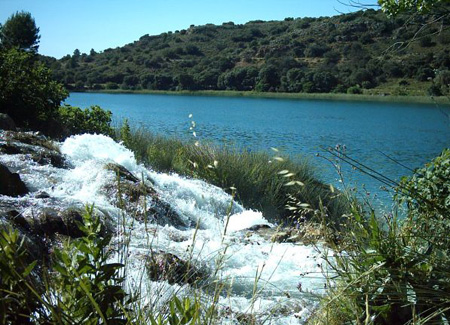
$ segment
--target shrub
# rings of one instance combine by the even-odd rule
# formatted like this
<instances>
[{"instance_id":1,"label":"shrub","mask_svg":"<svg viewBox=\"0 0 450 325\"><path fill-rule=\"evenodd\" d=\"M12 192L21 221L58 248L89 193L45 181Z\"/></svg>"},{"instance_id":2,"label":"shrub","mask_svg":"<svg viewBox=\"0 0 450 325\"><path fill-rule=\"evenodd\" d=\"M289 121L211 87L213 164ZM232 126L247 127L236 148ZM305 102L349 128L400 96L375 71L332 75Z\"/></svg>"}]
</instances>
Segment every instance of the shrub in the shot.
<instances>
[{"instance_id":1,"label":"shrub","mask_svg":"<svg viewBox=\"0 0 450 325\"><path fill-rule=\"evenodd\" d=\"M306 48L304 53L306 57L322 57L325 53L329 51L330 49L328 46L315 43L313 43Z\"/></svg>"},{"instance_id":2,"label":"shrub","mask_svg":"<svg viewBox=\"0 0 450 325\"><path fill-rule=\"evenodd\" d=\"M14 49L0 51L0 111L11 116L17 125L46 131L47 121L52 119L57 112L61 102L69 95L62 85L52 80L52 73L42 63L38 62L33 54Z\"/></svg>"},{"instance_id":3,"label":"shrub","mask_svg":"<svg viewBox=\"0 0 450 325\"><path fill-rule=\"evenodd\" d=\"M97 133L112 136L114 132L111 126L112 112L102 109L98 106L92 106L87 109L82 109L68 105L66 105L59 108L57 120L60 128L57 135L64 137L74 134L89 133Z\"/></svg>"},{"instance_id":4,"label":"shrub","mask_svg":"<svg viewBox=\"0 0 450 325\"><path fill-rule=\"evenodd\" d=\"M119 274L124 265L119 263L112 263L108 261L112 252L108 248L111 238L106 232L99 218L94 215L93 207L88 207L83 217L83 222L77 225L84 235L80 238L68 241L63 248L55 250L55 262L54 269L58 272L54 280L55 293L58 309L62 315L56 315L58 320L69 319L71 323L84 323L97 324L101 319L103 323L127 324L131 319L126 319L131 301L123 290L122 285L124 278Z\"/></svg>"},{"instance_id":5,"label":"shrub","mask_svg":"<svg viewBox=\"0 0 450 325\"><path fill-rule=\"evenodd\" d=\"M104 324L122 324L134 322L130 312L130 307L133 301L122 289L123 278L120 273L125 265L118 263L110 263L109 259L112 252L109 248L111 236L107 234L99 218L94 215L93 207L87 207L81 223L77 224L84 236L73 240L67 240L60 248L56 248L54 254L50 272L42 272L40 282L35 278L36 261L28 265L29 254L23 245L24 239L20 239L18 232L11 230L1 232L0 241L0 290L3 296L0 300L1 316L2 323L75 324L98 324L100 319Z\"/></svg>"},{"instance_id":6,"label":"shrub","mask_svg":"<svg viewBox=\"0 0 450 325\"><path fill-rule=\"evenodd\" d=\"M434 83L428 88L427 93L431 96L442 96L443 94L440 87Z\"/></svg>"},{"instance_id":7,"label":"shrub","mask_svg":"<svg viewBox=\"0 0 450 325\"><path fill-rule=\"evenodd\" d=\"M428 322L443 323L450 318L450 240L448 236L450 229L450 150L446 149L441 155L421 169L416 170L412 176L403 179L400 183L394 198L398 208L406 205L408 209L404 220L393 214L384 215L384 222L376 218L374 211L367 215L353 200L352 213L348 215L348 225L339 244L332 247L333 257L324 254L327 264L326 268L328 273L336 282L332 283L326 298L323 302L322 311L315 317L322 319L329 317L328 310L339 310L339 319L331 317L327 321L383 324L424 323Z\"/></svg>"},{"instance_id":8,"label":"shrub","mask_svg":"<svg viewBox=\"0 0 450 325\"><path fill-rule=\"evenodd\" d=\"M118 87L117 83L113 82L107 82L105 86L107 88L105 89L112 90L119 89L119 85Z\"/></svg>"},{"instance_id":9,"label":"shrub","mask_svg":"<svg viewBox=\"0 0 450 325\"><path fill-rule=\"evenodd\" d=\"M0 322L3 324L10 324L14 323L27 324L33 318L33 314L41 314L44 312L42 303L40 302L39 295L41 291L37 290L36 279L32 273L36 265L36 261L31 263L29 254L24 244L24 238L20 236L18 231L10 229L6 230L2 229L0 233L0 291L1 295L0 304Z\"/></svg>"},{"instance_id":10,"label":"shrub","mask_svg":"<svg viewBox=\"0 0 450 325\"><path fill-rule=\"evenodd\" d=\"M347 91L348 94L362 94L362 91L360 87L358 86L352 86L348 88Z\"/></svg>"}]
</instances>

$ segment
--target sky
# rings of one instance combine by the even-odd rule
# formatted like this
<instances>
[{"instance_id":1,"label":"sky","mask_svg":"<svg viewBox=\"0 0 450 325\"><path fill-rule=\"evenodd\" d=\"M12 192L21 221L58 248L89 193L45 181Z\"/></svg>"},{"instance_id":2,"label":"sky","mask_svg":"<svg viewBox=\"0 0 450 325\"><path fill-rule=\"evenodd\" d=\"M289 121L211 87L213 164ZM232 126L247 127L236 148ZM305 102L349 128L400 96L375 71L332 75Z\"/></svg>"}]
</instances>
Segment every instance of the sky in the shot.
<instances>
[{"instance_id":1,"label":"sky","mask_svg":"<svg viewBox=\"0 0 450 325\"><path fill-rule=\"evenodd\" d=\"M58 58L71 53L77 48L83 53L88 53L92 48L98 52L130 43L138 39L145 34L156 35L165 32L186 29L191 25L220 24L231 21L237 24L243 24L251 20L282 20L287 17L312 17L329 16L356 11L354 7L348 5L349 0L190 0L46 0L0 0L0 22L4 23L9 16L18 11L25 11L30 12L40 30L40 40L39 53ZM364 4L375 5L377 0L365 0Z\"/></svg>"}]
</instances>

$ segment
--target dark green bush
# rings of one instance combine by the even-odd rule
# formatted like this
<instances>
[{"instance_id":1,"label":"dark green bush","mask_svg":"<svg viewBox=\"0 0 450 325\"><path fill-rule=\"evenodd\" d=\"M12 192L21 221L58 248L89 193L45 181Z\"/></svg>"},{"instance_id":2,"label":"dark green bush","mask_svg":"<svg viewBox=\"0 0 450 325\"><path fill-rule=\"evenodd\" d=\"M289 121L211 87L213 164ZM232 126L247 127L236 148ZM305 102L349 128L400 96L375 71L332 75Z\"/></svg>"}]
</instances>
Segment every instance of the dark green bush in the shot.
<instances>
[{"instance_id":1,"label":"dark green bush","mask_svg":"<svg viewBox=\"0 0 450 325\"><path fill-rule=\"evenodd\" d=\"M112 112L102 109L98 106L92 106L86 109L82 109L68 105L60 107L58 111L57 122L59 124L60 130L58 135L64 137L74 134L89 133L97 133L112 136L114 132L111 126Z\"/></svg>"},{"instance_id":2,"label":"dark green bush","mask_svg":"<svg viewBox=\"0 0 450 325\"><path fill-rule=\"evenodd\" d=\"M18 126L27 127L45 131L48 122L56 115L61 102L67 97L68 93L62 85L52 80L52 72L41 63L37 61L34 54L15 49L0 50L0 112L5 113L11 116Z\"/></svg>"},{"instance_id":3,"label":"dark green bush","mask_svg":"<svg viewBox=\"0 0 450 325\"><path fill-rule=\"evenodd\" d=\"M362 89L358 86L352 86L347 89L347 93L350 94L362 94Z\"/></svg>"}]
</instances>

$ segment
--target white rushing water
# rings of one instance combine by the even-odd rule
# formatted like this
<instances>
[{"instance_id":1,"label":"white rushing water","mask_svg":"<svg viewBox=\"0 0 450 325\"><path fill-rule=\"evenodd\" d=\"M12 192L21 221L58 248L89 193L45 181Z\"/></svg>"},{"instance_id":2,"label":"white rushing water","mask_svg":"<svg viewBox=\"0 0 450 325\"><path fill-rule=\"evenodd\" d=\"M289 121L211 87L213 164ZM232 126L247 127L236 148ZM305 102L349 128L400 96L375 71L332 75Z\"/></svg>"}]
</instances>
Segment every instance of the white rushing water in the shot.
<instances>
[{"instance_id":1,"label":"white rushing water","mask_svg":"<svg viewBox=\"0 0 450 325\"><path fill-rule=\"evenodd\" d=\"M78 205L93 204L113 218L112 223L118 225L115 243L123 243L125 239L128 245L127 276L128 290L140 290L145 303L156 305L165 303L174 292L180 295L192 293L188 285L171 285L166 282L152 282L147 279L144 264L150 250L168 252L183 258L191 258L194 264L218 275L209 281L218 280L225 285L227 293L220 297L219 305L233 313L253 313L272 324L301 324L317 303L314 295L323 293L325 281L321 271L321 261L314 247L285 243L273 243L246 229L256 225L271 225L260 212L245 209L233 201L232 197L219 188L201 181L152 171L137 163L131 151L104 135L79 135L67 139L61 146L61 150L72 166L68 169L37 165L23 155L1 156L0 161L18 169L26 185L34 191L40 190L49 193L52 199L68 205ZM170 204L185 222L194 226L187 229L178 229L169 224L164 226L138 222L113 205L105 190L105 186L115 181L115 173L104 168L106 163L119 163L144 182L152 183L162 200ZM35 204L45 205L46 200L35 200ZM255 276L260 279L255 288ZM223 323L232 322L224 318Z\"/></svg>"}]
</instances>

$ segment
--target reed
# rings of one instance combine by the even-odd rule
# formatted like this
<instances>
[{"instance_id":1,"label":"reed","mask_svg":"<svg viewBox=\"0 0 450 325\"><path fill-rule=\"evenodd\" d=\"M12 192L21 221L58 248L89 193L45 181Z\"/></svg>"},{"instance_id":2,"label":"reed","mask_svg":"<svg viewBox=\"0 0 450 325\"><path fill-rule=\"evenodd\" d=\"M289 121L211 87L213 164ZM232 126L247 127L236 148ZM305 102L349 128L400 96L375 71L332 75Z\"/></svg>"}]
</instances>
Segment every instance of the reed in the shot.
<instances>
[{"instance_id":1,"label":"reed","mask_svg":"<svg viewBox=\"0 0 450 325\"><path fill-rule=\"evenodd\" d=\"M131 128L125 137L123 132L118 131L119 136L127 140L123 143L135 153L139 160L157 171L164 172L171 172L190 177L199 178L222 188L230 194L235 189L236 200L241 203L247 208L259 210L268 218L274 221L289 223L296 221L289 218L293 214L285 207L293 196L297 202L307 203L314 209L318 209L320 205L326 206L330 220L338 224L340 217L348 210L348 204L340 195L327 185L320 181L316 170L307 158L298 156L294 159L276 152L272 155L265 152L256 152L230 146L218 146L211 143L202 143L157 135L146 129L140 128ZM301 186L288 186L291 181L298 181Z\"/></svg>"}]
</instances>

